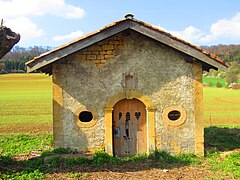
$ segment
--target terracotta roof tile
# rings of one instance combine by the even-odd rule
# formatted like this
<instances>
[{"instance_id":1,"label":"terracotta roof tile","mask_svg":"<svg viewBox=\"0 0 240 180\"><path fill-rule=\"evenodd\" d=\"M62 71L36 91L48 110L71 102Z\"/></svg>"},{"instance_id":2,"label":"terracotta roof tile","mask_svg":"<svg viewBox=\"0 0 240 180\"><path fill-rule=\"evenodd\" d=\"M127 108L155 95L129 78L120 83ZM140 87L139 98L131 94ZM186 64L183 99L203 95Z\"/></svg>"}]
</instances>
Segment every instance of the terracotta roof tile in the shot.
<instances>
[{"instance_id":1,"label":"terracotta roof tile","mask_svg":"<svg viewBox=\"0 0 240 180\"><path fill-rule=\"evenodd\" d=\"M191 47L199 51L215 60L223 64L228 67L230 65L227 62L221 59L214 54L198 46L192 44L184 40L172 35L171 34L160 29L151 25L135 19L132 20L136 22L137 22L145 26L155 30L166 35L167 36L178 41Z\"/></svg>"},{"instance_id":2,"label":"terracotta roof tile","mask_svg":"<svg viewBox=\"0 0 240 180\"><path fill-rule=\"evenodd\" d=\"M132 21L137 22L137 23L149 28L167 36L171 38L197 50L211 58L216 61L219 62L227 67L228 67L228 63L227 63L223 60L219 58L214 54L198 46L196 46L177 37L172 35L169 33L156 27L141 21L133 18L134 19L125 18L120 20L119 20L107 25L104 27L94 32L90 33L68 43L54 49L34 58L34 59L28 62L25 64L28 64L37 59L47 55L64 48L76 43L82 40L83 39L87 38L101 32L102 31L111 27L115 26L120 23L128 20Z\"/></svg>"}]
</instances>

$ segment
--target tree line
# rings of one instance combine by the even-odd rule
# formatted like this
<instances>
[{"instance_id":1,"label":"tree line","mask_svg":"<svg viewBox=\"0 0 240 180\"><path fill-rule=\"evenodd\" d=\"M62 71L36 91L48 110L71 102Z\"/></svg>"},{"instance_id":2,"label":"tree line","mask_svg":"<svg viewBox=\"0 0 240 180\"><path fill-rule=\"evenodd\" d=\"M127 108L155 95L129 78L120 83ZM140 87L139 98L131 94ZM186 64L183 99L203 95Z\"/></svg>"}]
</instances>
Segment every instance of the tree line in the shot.
<instances>
[{"instance_id":1,"label":"tree line","mask_svg":"<svg viewBox=\"0 0 240 180\"><path fill-rule=\"evenodd\" d=\"M236 61L240 63L240 45L216 45L212 46L203 46L203 48L215 54L220 58L228 62L231 62Z\"/></svg>"},{"instance_id":2,"label":"tree line","mask_svg":"<svg viewBox=\"0 0 240 180\"><path fill-rule=\"evenodd\" d=\"M41 54L54 48L47 46L48 47L37 46L26 48L18 46L14 46L10 52L3 57L0 61L0 74L7 73L22 73L26 72L26 68L25 63L28 61ZM213 53L214 53L220 58L234 65L234 66L238 66L240 63L240 45L217 45L215 46L203 46L203 48Z\"/></svg>"},{"instance_id":3,"label":"tree line","mask_svg":"<svg viewBox=\"0 0 240 180\"><path fill-rule=\"evenodd\" d=\"M240 79L240 45L216 45L218 46L202 47L209 51L215 54L220 58L228 62L230 65L227 72L224 72L220 70L217 71L212 69L208 72L204 72L204 75L218 78L223 78L225 79L227 84L226 85L227 87L236 86L235 84L238 84L238 82Z\"/></svg>"},{"instance_id":4,"label":"tree line","mask_svg":"<svg viewBox=\"0 0 240 180\"><path fill-rule=\"evenodd\" d=\"M24 73L26 72L26 68L25 63L28 61L41 54L52 49L52 47L46 46L48 47L37 46L26 48L18 46L14 46L11 51L4 56L0 61L0 74L13 73Z\"/></svg>"}]
</instances>

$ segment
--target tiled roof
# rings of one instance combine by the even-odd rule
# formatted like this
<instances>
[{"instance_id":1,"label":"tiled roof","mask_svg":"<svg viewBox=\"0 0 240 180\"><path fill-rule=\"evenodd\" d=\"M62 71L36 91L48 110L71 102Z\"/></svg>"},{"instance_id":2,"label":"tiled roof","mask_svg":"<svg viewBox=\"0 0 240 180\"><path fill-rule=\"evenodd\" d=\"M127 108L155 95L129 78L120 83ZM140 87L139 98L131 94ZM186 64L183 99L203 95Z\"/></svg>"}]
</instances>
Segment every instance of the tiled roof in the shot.
<instances>
[{"instance_id":1,"label":"tiled roof","mask_svg":"<svg viewBox=\"0 0 240 180\"><path fill-rule=\"evenodd\" d=\"M215 54L211 53L208 51L198 46L196 46L186 41L184 41L184 40L172 35L171 34L164 31L156 27L151 25L135 19L132 19L137 22L138 22L138 23L155 30L163 34L164 34L169 37L176 40L193 48L194 48L199 51L213 59L221 63L226 65L227 66L228 66L225 61L217 57Z\"/></svg>"},{"instance_id":2,"label":"tiled roof","mask_svg":"<svg viewBox=\"0 0 240 180\"><path fill-rule=\"evenodd\" d=\"M172 35L171 34L160 29L156 27L141 21L133 18L125 18L120 20L119 20L112 23L94 32L90 33L75 40L61 46L45 53L41 54L41 55L36 57L32 60L27 62L26 64L27 66L39 59L49 55L55 52L57 52L63 49L73 45L77 43L79 43L83 40L91 37L100 33L105 30L118 25L126 21L130 21L135 22L140 25L150 29L166 36L181 43L190 47L198 51L212 59L217 62L221 64L227 68L228 67L228 63L223 60L219 58L214 54L198 46L196 46L177 37Z\"/></svg>"},{"instance_id":3,"label":"tiled roof","mask_svg":"<svg viewBox=\"0 0 240 180\"><path fill-rule=\"evenodd\" d=\"M78 42L89 37L101 32L102 31L106 29L116 25L121 22L126 20L127 19L124 19L117 21L105 26L106 27L104 27L100 29L85 35L81 36L81 37L70 42L56 48L52 50L46 52L34 58L34 59L27 62L26 65L30 63L36 59L37 59L52 53L54 52L62 49Z\"/></svg>"}]
</instances>

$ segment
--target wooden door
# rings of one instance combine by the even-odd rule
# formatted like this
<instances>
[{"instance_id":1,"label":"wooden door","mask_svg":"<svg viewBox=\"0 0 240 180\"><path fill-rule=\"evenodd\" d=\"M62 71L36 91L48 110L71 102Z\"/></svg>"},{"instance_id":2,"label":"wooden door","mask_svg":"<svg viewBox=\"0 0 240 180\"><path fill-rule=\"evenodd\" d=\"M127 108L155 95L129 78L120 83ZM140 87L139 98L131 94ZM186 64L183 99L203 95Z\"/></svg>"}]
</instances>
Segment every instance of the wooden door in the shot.
<instances>
[{"instance_id":1,"label":"wooden door","mask_svg":"<svg viewBox=\"0 0 240 180\"><path fill-rule=\"evenodd\" d=\"M114 155L121 156L130 156L146 152L147 143L146 140L146 112L145 105L140 101L136 99L124 99L120 101L114 106L113 117L113 149Z\"/></svg>"}]
</instances>

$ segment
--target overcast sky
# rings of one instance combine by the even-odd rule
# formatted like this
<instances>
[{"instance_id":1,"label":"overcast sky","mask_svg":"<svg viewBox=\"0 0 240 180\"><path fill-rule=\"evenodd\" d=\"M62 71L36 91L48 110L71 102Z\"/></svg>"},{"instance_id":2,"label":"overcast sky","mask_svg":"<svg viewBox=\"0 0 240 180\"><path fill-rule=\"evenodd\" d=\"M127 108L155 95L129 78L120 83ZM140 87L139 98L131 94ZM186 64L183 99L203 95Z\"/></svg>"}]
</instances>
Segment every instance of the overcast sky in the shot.
<instances>
[{"instance_id":1,"label":"overcast sky","mask_svg":"<svg viewBox=\"0 0 240 180\"><path fill-rule=\"evenodd\" d=\"M21 34L21 40L17 45L27 47L36 45L41 46L51 46L56 47L103 27L106 25L123 18L126 13L130 13L134 14L134 18L158 27L176 36L196 45L238 44L240 44L240 0L137 0L86 0L0 0L0 19L4 19L4 25L9 27L14 31Z\"/></svg>"}]
</instances>

